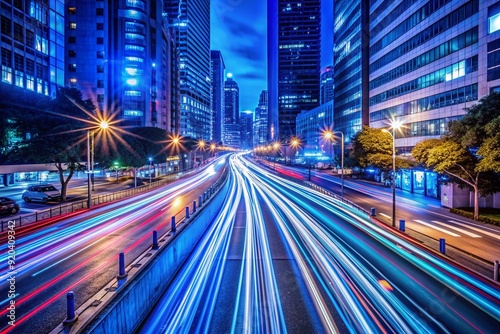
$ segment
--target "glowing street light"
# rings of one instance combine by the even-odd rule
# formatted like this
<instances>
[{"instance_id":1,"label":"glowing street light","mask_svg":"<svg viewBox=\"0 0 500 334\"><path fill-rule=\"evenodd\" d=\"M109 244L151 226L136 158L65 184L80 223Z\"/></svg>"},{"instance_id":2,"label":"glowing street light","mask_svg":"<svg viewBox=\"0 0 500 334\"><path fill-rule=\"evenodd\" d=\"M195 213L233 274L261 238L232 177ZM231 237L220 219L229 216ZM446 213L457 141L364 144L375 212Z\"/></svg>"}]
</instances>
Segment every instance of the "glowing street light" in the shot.
<instances>
[{"instance_id":1,"label":"glowing street light","mask_svg":"<svg viewBox=\"0 0 500 334\"><path fill-rule=\"evenodd\" d=\"M151 167L152 161L152 157L150 157L148 158L149 162L149 181L150 185L152 181L152 174Z\"/></svg>"},{"instance_id":2,"label":"glowing street light","mask_svg":"<svg viewBox=\"0 0 500 334\"><path fill-rule=\"evenodd\" d=\"M300 144L300 140L298 139L299 138L293 137L290 143L290 144L295 151Z\"/></svg>"},{"instance_id":3,"label":"glowing street light","mask_svg":"<svg viewBox=\"0 0 500 334\"><path fill-rule=\"evenodd\" d=\"M341 178L341 197L343 200L344 196L344 135L342 131L335 131L331 134L340 133L341 135L341 171L342 169Z\"/></svg>"},{"instance_id":4,"label":"glowing street light","mask_svg":"<svg viewBox=\"0 0 500 334\"><path fill-rule=\"evenodd\" d=\"M94 134L96 130L105 130L109 128L109 124L106 120L101 120L97 129L92 129L87 131L87 177L88 181L87 202L87 207L90 209L92 206L91 190L94 190L94 176L93 178L94 170Z\"/></svg>"},{"instance_id":5,"label":"glowing street light","mask_svg":"<svg viewBox=\"0 0 500 334\"><path fill-rule=\"evenodd\" d=\"M330 154L330 160L331 164L333 162L332 153L332 144L331 142L333 138L333 132L329 130L323 132L323 138L327 140L329 144Z\"/></svg>"},{"instance_id":6,"label":"glowing street light","mask_svg":"<svg viewBox=\"0 0 500 334\"><path fill-rule=\"evenodd\" d=\"M392 196L393 200L392 207L392 226L395 227L396 225L396 166L395 159L396 161L395 140L395 130L400 129L402 125L401 121L394 120L391 124L391 128L392 132L386 129L381 130L384 132L386 132L392 137L392 169L393 173L392 178Z\"/></svg>"}]
</instances>

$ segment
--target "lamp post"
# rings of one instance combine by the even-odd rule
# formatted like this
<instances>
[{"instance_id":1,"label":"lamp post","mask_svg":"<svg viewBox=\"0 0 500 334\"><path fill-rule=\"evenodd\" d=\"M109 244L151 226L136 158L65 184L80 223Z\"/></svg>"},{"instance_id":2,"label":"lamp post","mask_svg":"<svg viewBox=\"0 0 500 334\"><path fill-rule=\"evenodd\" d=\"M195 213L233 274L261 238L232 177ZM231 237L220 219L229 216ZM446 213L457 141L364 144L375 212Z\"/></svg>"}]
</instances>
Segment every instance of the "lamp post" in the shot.
<instances>
[{"instance_id":1,"label":"lamp post","mask_svg":"<svg viewBox=\"0 0 500 334\"><path fill-rule=\"evenodd\" d=\"M291 145L294 150L298 149L297 148L300 144L300 142L298 138L292 138L290 145ZM296 154L296 153L297 152L293 153Z\"/></svg>"},{"instance_id":2,"label":"lamp post","mask_svg":"<svg viewBox=\"0 0 500 334\"><path fill-rule=\"evenodd\" d=\"M88 183L87 188L87 207L90 209L92 206L91 190L94 190L94 179L93 175L94 171L94 135L95 129L87 130L87 179ZM109 126L108 122L103 120L99 124L98 131L99 129L106 130Z\"/></svg>"},{"instance_id":3,"label":"lamp post","mask_svg":"<svg viewBox=\"0 0 500 334\"><path fill-rule=\"evenodd\" d=\"M340 133L341 135L341 171L342 169L341 178L341 197L343 200L344 196L344 135L342 131L335 131L332 133Z\"/></svg>"},{"instance_id":4,"label":"lamp post","mask_svg":"<svg viewBox=\"0 0 500 334\"><path fill-rule=\"evenodd\" d=\"M276 170L276 160L278 152L279 146L280 146L278 142L275 142L273 145L273 147L275 151L274 160L274 164L273 169Z\"/></svg>"},{"instance_id":5,"label":"lamp post","mask_svg":"<svg viewBox=\"0 0 500 334\"><path fill-rule=\"evenodd\" d=\"M330 163L334 162L333 161L332 154L332 144L331 142L333 138L333 132L329 130L328 130L323 133L324 140L325 139L327 140L329 144L330 154Z\"/></svg>"},{"instance_id":6,"label":"lamp post","mask_svg":"<svg viewBox=\"0 0 500 334\"><path fill-rule=\"evenodd\" d=\"M118 162L115 162L114 164L116 172L116 181L118 181L118 166L119 168Z\"/></svg>"},{"instance_id":7,"label":"lamp post","mask_svg":"<svg viewBox=\"0 0 500 334\"><path fill-rule=\"evenodd\" d=\"M391 125L391 128L392 132L386 129L381 130L384 132L386 132L391 136L392 142L392 173L393 171L392 180L392 226L395 227L396 225L396 165L395 136L395 129L399 129L401 127L402 123L398 121L393 121Z\"/></svg>"},{"instance_id":8,"label":"lamp post","mask_svg":"<svg viewBox=\"0 0 500 334\"><path fill-rule=\"evenodd\" d=\"M152 173L151 169L152 159L153 158L149 157L149 181L151 185L152 179Z\"/></svg>"}]
</instances>

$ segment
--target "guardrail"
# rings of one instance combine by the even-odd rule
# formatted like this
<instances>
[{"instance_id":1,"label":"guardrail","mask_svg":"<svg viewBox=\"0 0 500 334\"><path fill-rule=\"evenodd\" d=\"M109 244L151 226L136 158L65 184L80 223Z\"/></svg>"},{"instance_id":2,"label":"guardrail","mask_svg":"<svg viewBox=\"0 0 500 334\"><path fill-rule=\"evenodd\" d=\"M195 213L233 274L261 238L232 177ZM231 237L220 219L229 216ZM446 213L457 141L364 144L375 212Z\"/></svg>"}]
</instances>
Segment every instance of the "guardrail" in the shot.
<instances>
[{"instance_id":1,"label":"guardrail","mask_svg":"<svg viewBox=\"0 0 500 334\"><path fill-rule=\"evenodd\" d=\"M79 201L72 202L37 211L31 214L24 214L4 220L0 222L2 233L6 229L8 222L14 221L15 227L20 227L50 218L88 208L87 199ZM138 187L100 195L92 196L92 206L114 201L122 199L160 187L181 178L193 174L201 169L193 169L165 176L161 180L155 181L147 185L140 186Z\"/></svg>"}]
</instances>

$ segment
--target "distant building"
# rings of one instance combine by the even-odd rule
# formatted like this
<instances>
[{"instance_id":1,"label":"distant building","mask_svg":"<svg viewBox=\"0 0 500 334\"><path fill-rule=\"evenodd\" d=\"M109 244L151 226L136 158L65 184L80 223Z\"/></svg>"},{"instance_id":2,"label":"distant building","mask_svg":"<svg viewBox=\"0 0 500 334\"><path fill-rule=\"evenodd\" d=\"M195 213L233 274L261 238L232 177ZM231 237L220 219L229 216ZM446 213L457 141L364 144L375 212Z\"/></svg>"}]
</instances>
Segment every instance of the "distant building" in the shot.
<instances>
[{"instance_id":1,"label":"distant building","mask_svg":"<svg viewBox=\"0 0 500 334\"><path fill-rule=\"evenodd\" d=\"M268 90L263 90L260 95L258 104L255 110L255 118L253 140L253 145L257 146L265 144L268 142Z\"/></svg>"},{"instance_id":2,"label":"distant building","mask_svg":"<svg viewBox=\"0 0 500 334\"><path fill-rule=\"evenodd\" d=\"M225 103L224 83L225 73L225 64L221 52L216 50L211 50L211 61L212 65L211 78L212 99L213 119L212 128L213 126L213 134L211 139L217 143L222 142L222 127L224 116L223 118Z\"/></svg>"},{"instance_id":3,"label":"distant building","mask_svg":"<svg viewBox=\"0 0 500 334\"><path fill-rule=\"evenodd\" d=\"M334 92L333 71L333 66L328 66L323 69L322 70L320 78L320 104L324 104L325 103L333 100L334 96Z\"/></svg>"},{"instance_id":4,"label":"distant building","mask_svg":"<svg viewBox=\"0 0 500 334\"><path fill-rule=\"evenodd\" d=\"M13 86L47 96L53 96L58 86L64 86L65 56L65 33L68 31L64 25L64 1L60 0L50 2L20 1L3 1L1 17L2 69L1 91L8 91Z\"/></svg>"},{"instance_id":5,"label":"distant building","mask_svg":"<svg viewBox=\"0 0 500 334\"><path fill-rule=\"evenodd\" d=\"M361 130L363 125L368 125L369 103L368 78L369 39L368 26L368 13L369 1L359 0L335 0L334 5L334 118L335 129L344 132L346 143L349 143L354 135ZM386 1L382 6L388 7L392 2Z\"/></svg>"},{"instance_id":6,"label":"distant building","mask_svg":"<svg viewBox=\"0 0 500 334\"><path fill-rule=\"evenodd\" d=\"M322 136L322 133L326 130L332 130L333 118L333 101L328 102L310 110L301 112L297 117L296 123L297 127L296 131L297 135L300 139L303 151L318 154L329 153L328 141L327 143Z\"/></svg>"},{"instance_id":7,"label":"distant building","mask_svg":"<svg viewBox=\"0 0 500 334\"><path fill-rule=\"evenodd\" d=\"M173 37L166 21L163 20L161 2L146 3L137 1L121 5L117 2L109 0L85 3L75 0L69 0L65 2L66 49L66 76L65 85L79 89L85 98L91 98L101 111L112 112L120 112L119 117L125 125L158 127L169 130L176 121L171 109L177 107L171 102L176 100L171 86L174 81L171 65L175 63L173 48Z\"/></svg>"},{"instance_id":8,"label":"distant building","mask_svg":"<svg viewBox=\"0 0 500 334\"><path fill-rule=\"evenodd\" d=\"M287 140L294 134L296 127L295 121L298 114L303 110L310 110L319 105L320 47L320 25L321 21L320 0L308 1L293 0L284 2L274 1L268 1L268 78L269 100L269 140Z\"/></svg>"},{"instance_id":9,"label":"distant building","mask_svg":"<svg viewBox=\"0 0 500 334\"><path fill-rule=\"evenodd\" d=\"M254 117L254 113L251 111L244 111L240 113L240 123L239 121L241 132L241 140L240 149L252 149L253 145L253 137Z\"/></svg>"},{"instance_id":10,"label":"distant building","mask_svg":"<svg viewBox=\"0 0 500 334\"><path fill-rule=\"evenodd\" d=\"M193 138L208 139L212 137L212 121L210 69L211 63L210 38L210 0L165 0L163 7L165 13L171 26L175 27L179 56L180 80L180 103L181 107L180 132L181 136L188 136ZM144 1L126 1L136 3L144 4Z\"/></svg>"},{"instance_id":11,"label":"distant building","mask_svg":"<svg viewBox=\"0 0 500 334\"><path fill-rule=\"evenodd\" d=\"M236 147L239 147L241 140L240 134L239 113L239 89L238 85L235 80L233 80L231 73L228 73L227 78L224 85L224 99L225 103L224 110L224 115L222 139L224 145Z\"/></svg>"}]
</instances>

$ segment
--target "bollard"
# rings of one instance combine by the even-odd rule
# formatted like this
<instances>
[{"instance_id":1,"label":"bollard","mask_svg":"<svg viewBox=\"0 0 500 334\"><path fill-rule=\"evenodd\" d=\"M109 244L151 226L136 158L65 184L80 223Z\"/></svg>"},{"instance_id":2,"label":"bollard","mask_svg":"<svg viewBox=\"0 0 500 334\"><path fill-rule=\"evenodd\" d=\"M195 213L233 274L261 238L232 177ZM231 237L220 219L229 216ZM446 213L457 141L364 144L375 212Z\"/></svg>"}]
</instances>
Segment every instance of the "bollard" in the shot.
<instances>
[{"instance_id":1,"label":"bollard","mask_svg":"<svg viewBox=\"0 0 500 334\"><path fill-rule=\"evenodd\" d=\"M444 238L440 238L440 248L439 248L441 253L445 254L446 252L446 243Z\"/></svg>"},{"instance_id":2,"label":"bollard","mask_svg":"<svg viewBox=\"0 0 500 334\"><path fill-rule=\"evenodd\" d=\"M65 320L64 321L65 324L69 324L74 322L78 319L75 313L75 309L74 292L70 290L67 294L67 316Z\"/></svg>"},{"instance_id":3,"label":"bollard","mask_svg":"<svg viewBox=\"0 0 500 334\"><path fill-rule=\"evenodd\" d=\"M404 232L405 230L405 220L401 219L399 221L399 230Z\"/></svg>"},{"instance_id":4,"label":"bollard","mask_svg":"<svg viewBox=\"0 0 500 334\"><path fill-rule=\"evenodd\" d=\"M176 225L175 216L172 216L171 219L171 230L172 232L176 232Z\"/></svg>"},{"instance_id":5,"label":"bollard","mask_svg":"<svg viewBox=\"0 0 500 334\"><path fill-rule=\"evenodd\" d=\"M125 270L125 260L124 253L122 252L120 253L119 254L119 271L118 278L123 278L127 276L127 274Z\"/></svg>"},{"instance_id":6,"label":"bollard","mask_svg":"<svg viewBox=\"0 0 500 334\"><path fill-rule=\"evenodd\" d=\"M376 216L376 208L375 207L371 207L371 216Z\"/></svg>"},{"instance_id":7,"label":"bollard","mask_svg":"<svg viewBox=\"0 0 500 334\"><path fill-rule=\"evenodd\" d=\"M193 201L193 213L197 212L196 211L196 201L197 200Z\"/></svg>"},{"instance_id":8,"label":"bollard","mask_svg":"<svg viewBox=\"0 0 500 334\"><path fill-rule=\"evenodd\" d=\"M158 238L157 231L155 230L153 230L153 240L152 249L158 249L159 245L158 247Z\"/></svg>"},{"instance_id":9,"label":"bollard","mask_svg":"<svg viewBox=\"0 0 500 334\"><path fill-rule=\"evenodd\" d=\"M203 203L202 197L200 194L198 202L199 206L200 207L201 207Z\"/></svg>"},{"instance_id":10,"label":"bollard","mask_svg":"<svg viewBox=\"0 0 500 334\"><path fill-rule=\"evenodd\" d=\"M496 260L494 262L494 281L498 282L499 280L499 262L500 261Z\"/></svg>"},{"instance_id":11,"label":"bollard","mask_svg":"<svg viewBox=\"0 0 500 334\"><path fill-rule=\"evenodd\" d=\"M187 219L191 218L190 217L189 207L187 206L185 209L186 212L185 217Z\"/></svg>"}]
</instances>

